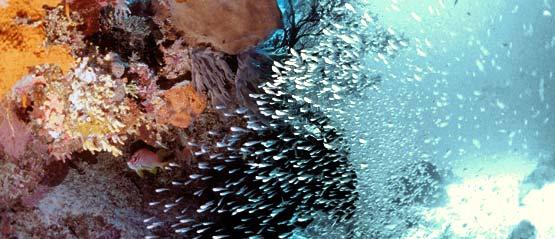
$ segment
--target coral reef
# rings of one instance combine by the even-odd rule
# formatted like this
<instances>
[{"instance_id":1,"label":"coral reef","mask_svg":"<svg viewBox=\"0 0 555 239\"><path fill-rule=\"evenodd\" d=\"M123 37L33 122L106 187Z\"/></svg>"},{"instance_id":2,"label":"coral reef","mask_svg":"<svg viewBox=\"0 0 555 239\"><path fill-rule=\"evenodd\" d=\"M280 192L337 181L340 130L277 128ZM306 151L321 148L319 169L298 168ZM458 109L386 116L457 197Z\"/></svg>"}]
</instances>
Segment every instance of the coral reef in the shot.
<instances>
[{"instance_id":1,"label":"coral reef","mask_svg":"<svg viewBox=\"0 0 555 239\"><path fill-rule=\"evenodd\" d=\"M148 195L150 191L140 192L142 182L133 180L131 172L125 173L125 166L120 162L111 158L107 154L99 157L93 162L88 163L77 158L72 164L72 168L57 186L51 187L44 181L37 180L43 189L40 195L35 193L34 199L28 199L28 203L19 206L15 206L10 210L3 212L4 219L11 229L4 236L9 239L13 237L20 238L140 238L146 233L141 221L148 216L143 209L143 196ZM48 168L52 170L48 174L55 174L55 168Z\"/></svg>"},{"instance_id":2,"label":"coral reef","mask_svg":"<svg viewBox=\"0 0 555 239\"><path fill-rule=\"evenodd\" d=\"M354 11L341 1L290 1L280 10L277 2L268 0L208 1L107 1L68 0L63 2L51 1L45 9L36 1L10 1L0 12L0 43L7 43L0 48L0 73L8 73L8 81L3 81L0 92L10 92L0 117L0 206L0 232L3 237L37 238L138 238L153 234L160 237L215 238L286 237L315 220L341 224L346 235L352 235L351 224L358 198L356 169L349 160L349 148L340 128L330 118L342 114L333 110L339 104L350 104L342 99L341 94L356 94L378 83L381 77L361 72L364 60L372 51L392 57L404 40L371 26L372 16ZM332 21L362 31L354 35ZM435 173L417 169L416 175ZM378 35L383 41L366 42Z\"/></svg>"},{"instance_id":3,"label":"coral reef","mask_svg":"<svg viewBox=\"0 0 555 239\"><path fill-rule=\"evenodd\" d=\"M114 79L109 74L103 74L89 65L89 58L83 58L78 66L65 76L61 75L60 70L49 65L37 68L30 76L32 82L41 82L45 85L36 85L29 92L25 92L33 103L30 115L32 124L39 136L43 138L49 145L50 154L59 159L69 158L71 152L84 149L92 152L103 151L110 152L116 155L121 155L121 150L117 148L126 140L126 135L136 134L140 115L132 113L133 103L118 95L118 91L125 91L125 84L122 80Z\"/></svg>"},{"instance_id":4,"label":"coral reef","mask_svg":"<svg viewBox=\"0 0 555 239\"><path fill-rule=\"evenodd\" d=\"M0 51L0 75L4 76L0 84L0 95L5 95L17 81L27 74L29 67L41 64L54 64L59 66L64 72L69 70L75 60L70 53L69 47L65 45L57 45L45 46L46 33L41 26L41 20L46 15L43 6L56 6L61 1L57 0L42 1L38 0L31 1L10 1L6 7L0 9Z\"/></svg>"}]
</instances>

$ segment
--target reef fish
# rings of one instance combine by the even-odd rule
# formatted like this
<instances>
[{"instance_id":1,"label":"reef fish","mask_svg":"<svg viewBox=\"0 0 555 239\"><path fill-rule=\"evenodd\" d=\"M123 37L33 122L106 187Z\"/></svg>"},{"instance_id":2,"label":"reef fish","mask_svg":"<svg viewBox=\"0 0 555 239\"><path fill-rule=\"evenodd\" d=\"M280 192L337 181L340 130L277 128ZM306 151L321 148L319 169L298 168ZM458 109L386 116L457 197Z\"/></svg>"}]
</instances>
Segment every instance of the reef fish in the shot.
<instances>
[{"instance_id":1,"label":"reef fish","mask_svg":"<svg viewBox=\"0 0 555 239\"><path fill-rule=\"evenodd\" d=\"M130 159L127 163L128 167L136 172L140 177L144 177L144 171L147 171L153 174L156 174L158 167L163 169L166 163L162 162L159 156L155 153L147 149L140 149L133 154Z\"/></svg>"}]
</instances>

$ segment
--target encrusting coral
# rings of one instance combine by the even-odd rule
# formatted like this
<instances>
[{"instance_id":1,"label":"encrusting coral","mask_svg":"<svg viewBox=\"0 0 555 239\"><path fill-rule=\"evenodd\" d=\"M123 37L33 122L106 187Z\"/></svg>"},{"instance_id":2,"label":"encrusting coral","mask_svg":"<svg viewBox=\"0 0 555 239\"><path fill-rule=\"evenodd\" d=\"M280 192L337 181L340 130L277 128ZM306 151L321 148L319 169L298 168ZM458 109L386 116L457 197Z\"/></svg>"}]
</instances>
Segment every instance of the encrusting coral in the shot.
<instances>
[{"instance_id":1,"label":"encrusting coral","mask_svg":"<svg viewBox=\"0 0 555 239\"><path fill-rule=\"evenodd\" d=\"M70 49L64 45L59 45L45 46L46 33L42 27L41 19L46 15L43 6L55 6L60 3L60 0L30 0L28 1L9 1L6 7L0 7L0 74L3 78L0 82L0 95L5 95L15 83L28 73L28 68L40 64L54 64L59 66L64 72L68 71L74 62L74 59L70 53Z\"/></svg>"}]
</instances>

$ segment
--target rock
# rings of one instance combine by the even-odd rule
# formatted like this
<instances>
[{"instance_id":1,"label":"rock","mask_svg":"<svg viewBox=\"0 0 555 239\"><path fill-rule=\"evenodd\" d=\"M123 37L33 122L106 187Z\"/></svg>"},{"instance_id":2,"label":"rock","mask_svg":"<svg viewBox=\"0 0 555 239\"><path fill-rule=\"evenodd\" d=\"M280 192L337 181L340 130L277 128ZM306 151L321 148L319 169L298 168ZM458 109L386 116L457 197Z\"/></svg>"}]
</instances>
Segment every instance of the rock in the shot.
<instances>
[{"instance_id":1,"label":"rock","mask_svg":"<svg viewBox=\"0 0 555 239\"><path fill-rule=\"evenodd\" d=\"M519 187L519 200L522 205L523 200L529 192L535 189L539 189L543 187L547 184L555 181L555 157L551 158L545 159L539 161L536 167L532 173L526 177L522 183Z\"/></svg>"},{"instance_id":2,"label":"rock","mask_svg":"<svg viewBox=\"0 0 555 239\"><path fill-rule=\"evenodd\" d=\"M523 220L515 227L509 236L508 239L535 239L536 237L536 230L535 226L528 221L527 220Z\"/></svg>"},{"instance_id":3,"label":"rock","mask_svg":"<svg viewBox=\"0 0 555 239\"><path fill-rule=\"evenodd\" d=\"M41 180L40 183L41 185L45 185L49 187L54 187L61 184L69 173L69 167L65 162L58 160L51 160L46 166L44 170L45 170L45 174Z\"/></svg>"},{"instance_id":4,"label":"rock","mask_svg":"<svg viewBox=\"0 0 555 239\"><path fill-rule=\"evenodd\" d=\"M218 50L228 54L235 55L253 47L266 38L276 29L280 27L281 23L281 14L279 9L275 0L207 0L199 1L169 0L169 11L172 22L176 28L184 33L185 40L188 44L193 46L209 44Z\"/></svg>"},{"instance_id":5,"label":"rock","mask_svg":"<svg viewBox=\"0 0 555 239\"><path fill-rule=\"evenodd\" d=\"M433 163L426 161L417 161L419 162L411 163L403 167L393 176L388 181L388 188L394 195L392 198L394 203L401 205L407 205L420 204L429 205L439 203L444 193L441 188L443 178L439 169Z\"/></svg>"}]
</instances>

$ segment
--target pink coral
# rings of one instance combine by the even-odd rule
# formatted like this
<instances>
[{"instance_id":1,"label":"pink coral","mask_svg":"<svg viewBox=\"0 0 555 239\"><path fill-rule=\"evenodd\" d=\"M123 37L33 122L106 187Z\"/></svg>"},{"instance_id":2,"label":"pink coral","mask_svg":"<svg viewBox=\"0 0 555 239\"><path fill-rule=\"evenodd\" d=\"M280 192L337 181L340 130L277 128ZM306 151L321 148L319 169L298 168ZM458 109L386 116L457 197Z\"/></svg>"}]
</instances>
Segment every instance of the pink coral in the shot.
<instances>
[{"instance_id":1,"label":"pink coral","mask_svg":"<svg viewBox=\"0 0 555 239\"><path fill-rule=\"evenodd\" d=\"M11 109L4 108L0 115L0 144L3 148L5 153L15 158L19 158L24 154L27 143L31 140L31 135L28 126L23 122L13 113Z\"/></svg>"},{"instance_id":2,"label":"pink coral","mask_svg":"<svg viewBox=\"0 0 555 239\"><path fill-rule=\"evenodd\" d=\"M150 98L156 92L159 90L157 84L157 78L153 71L146 64L142 63L132 63L130 66L129 73L137 75L136 83L138 87L138 94L140 98L144 100Z\"/></svg>"},{"instance_id":3,"label":"pink coral","mask_svg":"<svg viewBox=\"0 0 555 239\"><path fill-rule=\"evenodd\" d=\"M191 71L191 62L190 49L183 45L183 40L179 39L172 44L169 48L160 47L165 56L163 57L165 65L161 72L166 78L171 79L175 79L184 74Z\"/></svg>"}]
</instances>

